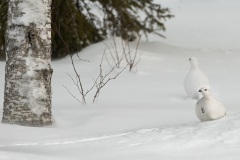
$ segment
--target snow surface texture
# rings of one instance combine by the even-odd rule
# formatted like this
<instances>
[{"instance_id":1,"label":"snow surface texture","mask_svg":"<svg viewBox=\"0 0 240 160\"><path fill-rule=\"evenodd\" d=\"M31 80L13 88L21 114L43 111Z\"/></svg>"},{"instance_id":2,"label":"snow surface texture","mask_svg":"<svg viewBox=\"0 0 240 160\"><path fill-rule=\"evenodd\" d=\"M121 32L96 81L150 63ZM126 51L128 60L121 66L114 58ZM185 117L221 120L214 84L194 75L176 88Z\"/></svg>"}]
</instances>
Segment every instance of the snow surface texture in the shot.
<instances>
[{"instance_id":1,"label":"snow surface texture","mask_svg":"<svg viewBox=\"0 0 240 160\"><path fill-rule=\"evenodd\" d=\"M212 96L208 88L202 88L198 91L202 93L203 97L199 100L197 102L195 110L197 117L202 121L206 121L215 120L223 117L226 115L226 111L224 105Z\"/></svg>"},{"instance_id":2,"label":"snow surface texture","mask_svg":"<svg viewBox=\"0 0 240 160\"><path fill-rule=\"evenodd\" d=\"M165 5L170 5L177 17L168 22L167 41L174 45L158 42L141 42L139 49L141 60L134 72L124 72L115 80L110 82L102 91L97 103L82 106L70 96L62 85L66 86L77 95L76 87L65 73L74 75L69 57L64 59L53 62L53 107L54 125L47 128L35 128L0 124L0 160L7 160L86 160L174 160L178 159L191 160L240 160L239 150L240 146L240 106L239 94L240 86L240 58L238 49L232 50L239 41L235 41L239 34L235 27L240 25L239 18L239 0L215 0L207 1L185 0L180 1L170 0L165 1ZM195 56L199 61L204 63L201 67L206 73L211 81L211 86L214 95L225 105L228 112L227 116L216 121L200 122L195 114L195 107L196 101L187 97L183 87L183 80L190 66L186 63L187 58ZM91 86L94 77L98 75L101 56L106 46L102 43L98 43L87 48L80 53L81 58L91 62L80 61L76 58L76 66L81 74L86 87ZM3 98L4 74L4 62L0 62L0 93ZM194 42L200 49L188 49L185 45L179 46L179 39L186 44ZM221 21L226 21L226 32L221 32ZM197 16L202 21L192 19L198 10ZM206 44L212 39L212 49ZM214 16L220 16L221 18L210 20ZM217 33L215 37L208 32ZM183 27L186 35L180 31ZM206 16L206 12L213 13ZM134 48L136 44L130 44ZM223 47L220 51L218 46ZM223 10L225 14L218 11ZM121 43L117 42L121 47Z\"/></svg>"},{"instance_id":3,"label":"snow surface texture","mask_svg":"<svg viewBox=\"0 0 240 160\"><path fill-rule=\"evenodd\" d=\"M199 92L199 88L200 90L203 86L204 87L209 89L209 81L207 77L199 68L197 60L195 57L191 57L190 59L189 57L189 61L191 68L190 66L190 70L187 75L185 79L184 84L185 89L188 96L195 99L200 99L202 97L200 93Z\"/></svg>"},{"instance_id":4,"label":"snow surface texture","mask_svg":"<svg viewBox=\"0 0 240 160\"><path fill-rule=\"evenodd\" d=\"M238 0L153 0L162 4L165 6L169 6L172 12L175 16L175 18L171 20L167 21L167 32L163 34L168 38L162 41L165 41L174 45L195 48L205 48L225 50L227 49L236 51L240 49L239 40L240 42L240 33L239 31L240 25L239 21L240 17L239 11L240 1Z\"/></svg>"}]
</instances>

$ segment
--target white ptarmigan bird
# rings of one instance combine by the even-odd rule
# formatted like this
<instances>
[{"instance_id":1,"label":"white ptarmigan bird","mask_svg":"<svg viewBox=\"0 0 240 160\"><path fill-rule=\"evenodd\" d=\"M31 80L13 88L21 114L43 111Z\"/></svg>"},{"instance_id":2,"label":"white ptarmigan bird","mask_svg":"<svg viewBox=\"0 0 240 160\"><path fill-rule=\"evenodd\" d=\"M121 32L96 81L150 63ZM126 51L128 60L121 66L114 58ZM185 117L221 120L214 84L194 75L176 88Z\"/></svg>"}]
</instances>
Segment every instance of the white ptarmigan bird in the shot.
<instances>
[{"instance_id":1,"label":"white ptarmigan bird","mask_svg":"<svg viewBox=\"0 0 240 160\"><path fill-rule=\"evenodd\" d=\"M218 119L224 117L226 114L226 110L223 104L213 97L210 92L209 89L205 88L202 88L198 91L204 96L199 100L198 100L195 108L195 112L197 116L200 120L201 121L209 121Z\"/></svg>"},{"instance_id":2,"label":"white ptarmigan bird","mask_svg":"<svg viewBox=\"0 0 240 160\"><path fill-rule=\"evenodd\" d=\"M198 91L203 87L209 89L209 81L206 75L199 69L197 59L194 57L190 58L189 57L189 61L191 66L190 70L187 75L185 79L185 80L184 84L187 95L191 98L198 99L200 99L201 95Z\"/></svg>"}]
</instances>

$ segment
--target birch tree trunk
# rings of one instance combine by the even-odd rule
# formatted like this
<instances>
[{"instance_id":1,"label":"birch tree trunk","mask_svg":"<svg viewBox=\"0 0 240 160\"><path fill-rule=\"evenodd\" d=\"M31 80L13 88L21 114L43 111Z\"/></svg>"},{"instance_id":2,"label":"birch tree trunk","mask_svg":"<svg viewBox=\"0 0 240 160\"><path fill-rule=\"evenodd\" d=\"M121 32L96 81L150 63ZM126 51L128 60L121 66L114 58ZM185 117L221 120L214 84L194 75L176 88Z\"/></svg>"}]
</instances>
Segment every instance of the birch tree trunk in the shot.
<instances>
[{"instance_id":1,"label":"birch tree trunk","mask_svg":"<svg viewBox=\"0 0 240 160\"><path fill-rule=\"evenodd\" d=\"M6 123L30 126L40 126L49 125L52 123L51 116L51 78L52 74L51 63L51 7L50 9L51 0L9 0L8 11L8 18L6 38L6 55L5 82L4 103L2 123Z\"/></svg>"}]
</instances>

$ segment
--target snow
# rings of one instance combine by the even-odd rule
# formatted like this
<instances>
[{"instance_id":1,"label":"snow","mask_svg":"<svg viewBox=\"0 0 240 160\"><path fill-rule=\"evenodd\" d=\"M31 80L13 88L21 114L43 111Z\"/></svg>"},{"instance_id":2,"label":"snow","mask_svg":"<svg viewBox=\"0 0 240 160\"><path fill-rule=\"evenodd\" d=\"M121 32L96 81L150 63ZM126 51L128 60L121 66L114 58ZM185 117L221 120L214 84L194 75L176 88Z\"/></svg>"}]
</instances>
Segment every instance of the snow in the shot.
<instances>
[{"instance_id":1,"label":"snow","mask_svg":"<svg viewBox=\"0 0 240 160\"><path fill-rule=\"evenodd\" d=\"M169 6L175 17L174 19L167 21L167 26L166 24L167 32L163 34L168 38L165 41L171 44L187 47L196 48L227 49L235 50L239 50L240 46L238 42L240 41L240 33L239 31L240 25L239 21L240 17L239 11L240 1L236 0L153 0L162 4L165 6Z\"/></svg>"},{"instance_id":2,"label":"snow","mask_svg":"<svg viewBox=\"0 0 240 160\"><path fill-rule=\"evenodd\" d=\"M239 99L240 81L240 62L238 43L239 33L237 28L240 24L236 18L240 15L237 9L240 1L234 0L214 0L210 1L184 0L173 0L169 1L163 0L165 5L169 5L177 17L169 21L166 34L168 38L164 40L158 40L153 35L149 38L155 41L148 42L142 41L138 50L142 60L132 72L126 70L115 80L110 81L103 89L96 103L92 105L92 92L87 99L88 104L83 106L70 95L63 86L64 85L78 97L78 91L66 73L74 75L69 57L52 62L53 68L53 112L54 124L48 127L37 128L0 124L0 160L80 160L155 160L159 159L170 160L178 159L191 160L209 159L214 160L240 160L239 150L240 146L240 114L239 109L240 103ZM227 116L216 121L200 122L195 115L195 108L196 100L188 98L184 90L183 81L189 70L188 57L196 57L201 63L201 69L207 74L210 81L212 94L226 106ZM111 38L103 42L97 43L85 49L79 53L81 58L89 61L79 61L76 55L74 58L77 70L81 73L81 78L86 89L92 85L99 72L99 66L105 47L105 43L110 43ZM4 83L4 62L0 62L0 97L3 97ZM223 21L218 18L212 23L211 17L220 16L227 21L226 30L222 27ZM104 60L104 72L111 68ZM204 22L193 20L195 15ZM130 45L135 50L136 41ZM117 39L117 44L121 49L121 44ZM116 70L115 73L123 67L123 62L121 68Z\"/></svg>"}]
</instances>

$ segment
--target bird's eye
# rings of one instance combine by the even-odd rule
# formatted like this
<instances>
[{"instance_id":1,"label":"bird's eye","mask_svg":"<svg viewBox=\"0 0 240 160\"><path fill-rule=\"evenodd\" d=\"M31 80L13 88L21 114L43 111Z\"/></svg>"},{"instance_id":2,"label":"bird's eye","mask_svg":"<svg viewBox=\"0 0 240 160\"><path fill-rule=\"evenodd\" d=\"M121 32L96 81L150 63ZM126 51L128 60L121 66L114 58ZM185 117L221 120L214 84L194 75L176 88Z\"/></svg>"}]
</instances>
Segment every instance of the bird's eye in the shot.
<instances>
[{"instance_id":1,"label":"bird's eye","mask_svg":"<svg viewBox=\"0 0 240 160\"><path fill-rule=\"evenodd\" d=\"M207 91L207 89L204 90Z\"/></svg>"},{"instance_id":2,"label":"bird's eye","mask_svg":"<svg viewBox=\"0 0 240 160\"><path fill-rule=\"evenodd\" d=\"M189 58L189 61L191 61L191 58Z\"/></svg>"}]
</instances>

